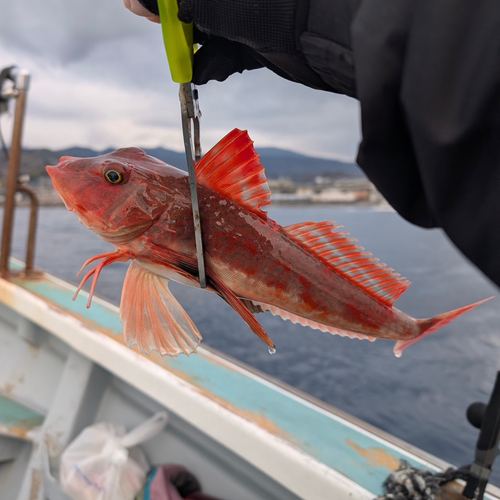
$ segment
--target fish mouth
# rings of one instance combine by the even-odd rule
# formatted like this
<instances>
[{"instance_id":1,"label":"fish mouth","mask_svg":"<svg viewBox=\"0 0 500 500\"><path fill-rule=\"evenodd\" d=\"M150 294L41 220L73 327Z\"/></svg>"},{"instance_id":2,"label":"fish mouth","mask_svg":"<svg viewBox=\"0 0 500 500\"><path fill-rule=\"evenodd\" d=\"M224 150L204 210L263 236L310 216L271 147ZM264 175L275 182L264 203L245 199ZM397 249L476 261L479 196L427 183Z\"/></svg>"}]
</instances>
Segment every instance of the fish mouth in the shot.
<instances>
[{"instance_id":1,"label":"fish mouth","mask_svg":"<svg viewBox=\"0 0 500 500\"><path fill-rule=\"evenodd\" d=\"M70 202L70 201L64 191L60 185L60 169L61 163L56 166L46 166L46 170L50 177L52 182L52 186L65 205L68 211L74 211L74 204ZM70 157L62 157L67 159Z\"/></svg>"},{"instance_id":2,"label":"fish mouth","mask_svg":"<svg viewBox=\"0 0 500 500\"><path fill-rule=\"evenodd\" d=\"M149 229L154 223L155 219L145 221L113 231L109 230L104 231L91 228L100 238L114 245L120 245L127 244L141 235Z\"/></svg>"}]
</instances>

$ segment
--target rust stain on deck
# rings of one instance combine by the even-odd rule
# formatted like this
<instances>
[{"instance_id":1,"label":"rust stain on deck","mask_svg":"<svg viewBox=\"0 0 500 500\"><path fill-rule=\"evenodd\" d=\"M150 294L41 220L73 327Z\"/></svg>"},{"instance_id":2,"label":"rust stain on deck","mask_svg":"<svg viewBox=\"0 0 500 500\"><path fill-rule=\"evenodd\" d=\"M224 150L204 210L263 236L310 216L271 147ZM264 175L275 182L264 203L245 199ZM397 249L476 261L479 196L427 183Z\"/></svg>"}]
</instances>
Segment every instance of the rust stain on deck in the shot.
<instances>
[{"instance_id":1,"label":"rust stain on deck","mask_svg":"<svg viewBox=\"0 0 500 500\"><path fill-rule=\"evenodd\" d=\"M361 447L356 443L346 438L346 444L358 453L373 466L378 467L385 467L391 472L396 471L400 465L400 460L381 448L374 447L366 448Z\"/></svg>"},{"instance_id":2,"label":"rust stain on deck","mask_svg":"<svg viewBox=\"0 0 500 500\"><path fill-rule=\"evenodd\" d=\"M28 427L22 426L7 426L0 423L0 435L17 437L24 440L30 440L30 436L32 436L34 431L35 432L38 430L39 426L34 426Z\"/></svg>"},{"instance_id":3,"label":"rust stain on deck","mask_svg":"<svg viewBox=\"0 0 500 500\"><path fill-rule=\"evenodd\" d=\"M208 390L198 386L192 381L190 381L188 376L182 377L180 373L176 373L176 375L192 384L200 394L213 401L232 413L237 415L255 424L259 427L271 434L282 438L299 446L301 445L301 442L294 436L287 432L276 424L270 419L260 413L248 410L245 410L215 395Z\"/></svg>"},{"instance_id":4,"label":"rust stain on deck","mask_svg":"<svg viewBox=\"0 0 500 500\"><path fill-rule=\"evenodd\" d=\"M3 384L0 388L0 395L4 395L7 396L12 394L18 386L24 384L25 380L25 374L24 373L20 374L17 374Z\"/></svg>"},{"instance_id":5,"label":"rust stain on deck","mask_svg":"<svg viewBox=\"0 0 500 500\"><path fill-rule=\"evenodd\" d=\"M15 388L15 386L13 383L7 382L2 386L0 388L0 394L9 395L12 393Z\"/></svg>"},{"instance_id":6,"label":"rust stain on deck","mask_svg":"<svg viewBox=\"0 0 500 500\"><path fill-rule=\"evenodd\" d=\"M30 493L29 494L29 500L36 500L39 498L41 489L42 488L43 480L42 471L38 469L33 469L32 472Z\"/></svg>"},{"instance_id":7,"label":"rust stain on deck","mask_svg":"<svg viewBox=\"0 0 500 500\"><path fill-rule=\"evenodd\" d=\"M3 425L0 424L0 435L12 436L16 436L25 439L27 438L27 434L30 429L22 427L11 427Z\"/></svg>"},{"instance_id":8,"label":"rust stain on deck","mask_svg":"<svg viewBox=\"0 0 500 500\"><path fill-rule=\"evenodd\" d=\"M198 392L205 397L213 401L225 409L243 418L248 421L252 422L262 429L275 436L280 437L289 442L293 443L302 449L304 444L293 435L283 429L270 419L264 415L255 411L245 410L230 402L214 394L209 390L200 386L197 382L195 378L184 372L165 366L165 361L156 353L152 353L149 357L142 354L137 351L137 345L133 350L168 371L191 385Z\"/></svg>"},{"instance_id":9,"label":"rust stain on deck","mask_svg":"<svg viewBox=\"0 0 500 500\"><path fill-rule=\"evenodd\" d=\"M12 292L13 284L8 281L2 278L0 278L0 301L7 305L8 306L12 307L14 301L13 300Z\"/></svg>"}]
</instances>

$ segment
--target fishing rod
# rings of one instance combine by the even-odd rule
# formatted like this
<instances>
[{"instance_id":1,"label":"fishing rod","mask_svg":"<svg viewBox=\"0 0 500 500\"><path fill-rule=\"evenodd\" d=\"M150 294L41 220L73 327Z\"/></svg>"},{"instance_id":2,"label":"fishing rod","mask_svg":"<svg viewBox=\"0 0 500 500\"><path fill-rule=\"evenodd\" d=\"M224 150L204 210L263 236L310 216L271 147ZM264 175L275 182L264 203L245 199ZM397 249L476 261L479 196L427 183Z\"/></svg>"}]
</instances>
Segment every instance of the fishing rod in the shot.
<instances>
[{"instance_id":1,"label":"fishing rod","mask_svg":"<svg viewBox=\"0 0 500 500\"><path fill-rule=\"evenodd\" d=\"M450 498L443 495L443 486L453 481L460 480L465 481L465 486L461 494L457 498L483 500L495 458L499 453L498 447L500 436L500 372L499 370L488 404L477 402L472 403L467 409L466 415L469 423L480 430L475 452L475 458L473 464L457 468L450 467L447 471L434 473L428 470L420 470L402 459L399 469L388 476L383 485L384 493L375 500L435 500L439 498Z\"/></svg>"},{"instance_id":2,"label":"fishing rod","mask_svg":"<svg viewBox=\"0 0 500 500\"><path fill-rule=\"evenodd\" d=\"M467 410L467 418L469 423L480 430L475 452L475 461L470 465L469 476L464 489L462 495L468 499L477 498L477 500L482 500L488 483L494 461L499 452L498 446L500 438L500 370L497 374L494 387L488 404L477 402L471 404Z\"/></svg>"}]
</instances>

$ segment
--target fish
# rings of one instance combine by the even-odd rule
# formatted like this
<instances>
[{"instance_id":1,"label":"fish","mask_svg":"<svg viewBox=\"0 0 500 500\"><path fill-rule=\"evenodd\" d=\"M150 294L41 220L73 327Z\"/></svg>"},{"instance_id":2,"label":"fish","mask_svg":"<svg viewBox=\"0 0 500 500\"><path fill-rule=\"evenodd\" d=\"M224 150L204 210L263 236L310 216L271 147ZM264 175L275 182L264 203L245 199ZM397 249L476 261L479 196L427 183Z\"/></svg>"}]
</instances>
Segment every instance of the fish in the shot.
<instances>
[{"instance_id":1,"label":"fish","mask_svg":"<svg viewBox=\"0 0 500 500\"><path fill-rule=\"evenodd\" d=\"M276 347L255 317L258 312L268 311L285 320L332 334L373 341L378 338L396 341L394 352L398 357L410 345L436 331L488 299L427 319L415 319L393 306L411 283L371 255L335 222L309 222L283 227L269 217L263 208L270 203L271 194L262 164L247 132L235 128L197 162L195 167L208 291L219 295L239 314L253 332L275 353ZM87 307L91 305L98 278L103 268L115 262L131 262L124 281L120 309L126 344L148 355L155 350L162 356L190 355L196 351L202 339L199 330L170 291L168 282L173 281L199 288L197 258L188 173L148 155L141 149L130 147L92 158L61 157L59 165L46 167L55 189L65 204L87 228L114 247L115 251L95 256L85 262L79 274L89 265L100 260L83 278L75 294L75 299L84 283L93 276Z\"/></svg>"}]
</instances>

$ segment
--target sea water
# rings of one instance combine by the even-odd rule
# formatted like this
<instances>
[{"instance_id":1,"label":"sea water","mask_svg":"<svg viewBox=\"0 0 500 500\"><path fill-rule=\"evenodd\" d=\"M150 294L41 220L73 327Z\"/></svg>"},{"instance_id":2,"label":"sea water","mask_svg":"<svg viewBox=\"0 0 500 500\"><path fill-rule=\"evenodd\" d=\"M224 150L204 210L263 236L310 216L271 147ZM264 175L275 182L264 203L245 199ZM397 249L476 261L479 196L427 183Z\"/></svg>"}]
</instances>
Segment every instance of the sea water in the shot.
<instances>
[{"instance_id":1,"label":"sea water","mask_svg":"<svg viewBox=\"0 0 500 500\"><path fill-rule=\"evenodd\" d=\"M393 212L366 208L347 208L328 206L272 207L268 214L283 226L308 221L337 220L367 250L413 283L397 303L398 308L416 318L426 318L496 295L495 299L466 314L445 328L408 348L399 360L393 354L394 341L377 340L373 343L334 336L287 322L266 313L256 316L276 345L277 351L272 357L266 347L227 304L214 294L176 284L171 285L173 292L199 328L206 344L223 352L400 438L455 465L471 464L478 432L466 422L465 413L467 406L475 400L487 401L500 363L500 295L497 289L456 250L440 230L424 230L411 225ZM71 282L77 283L76 274L85 259L112 249L82 226L72 214L63 208L42 208L39 217L36 265ZM118 303L128 263L116 263L102 271L96 293ZM28 211L20 208L17 215L13 251L16 256L23 258ZM500 474L495 473L494 482L500 485Z\"/></svg>"}]
</instances>

